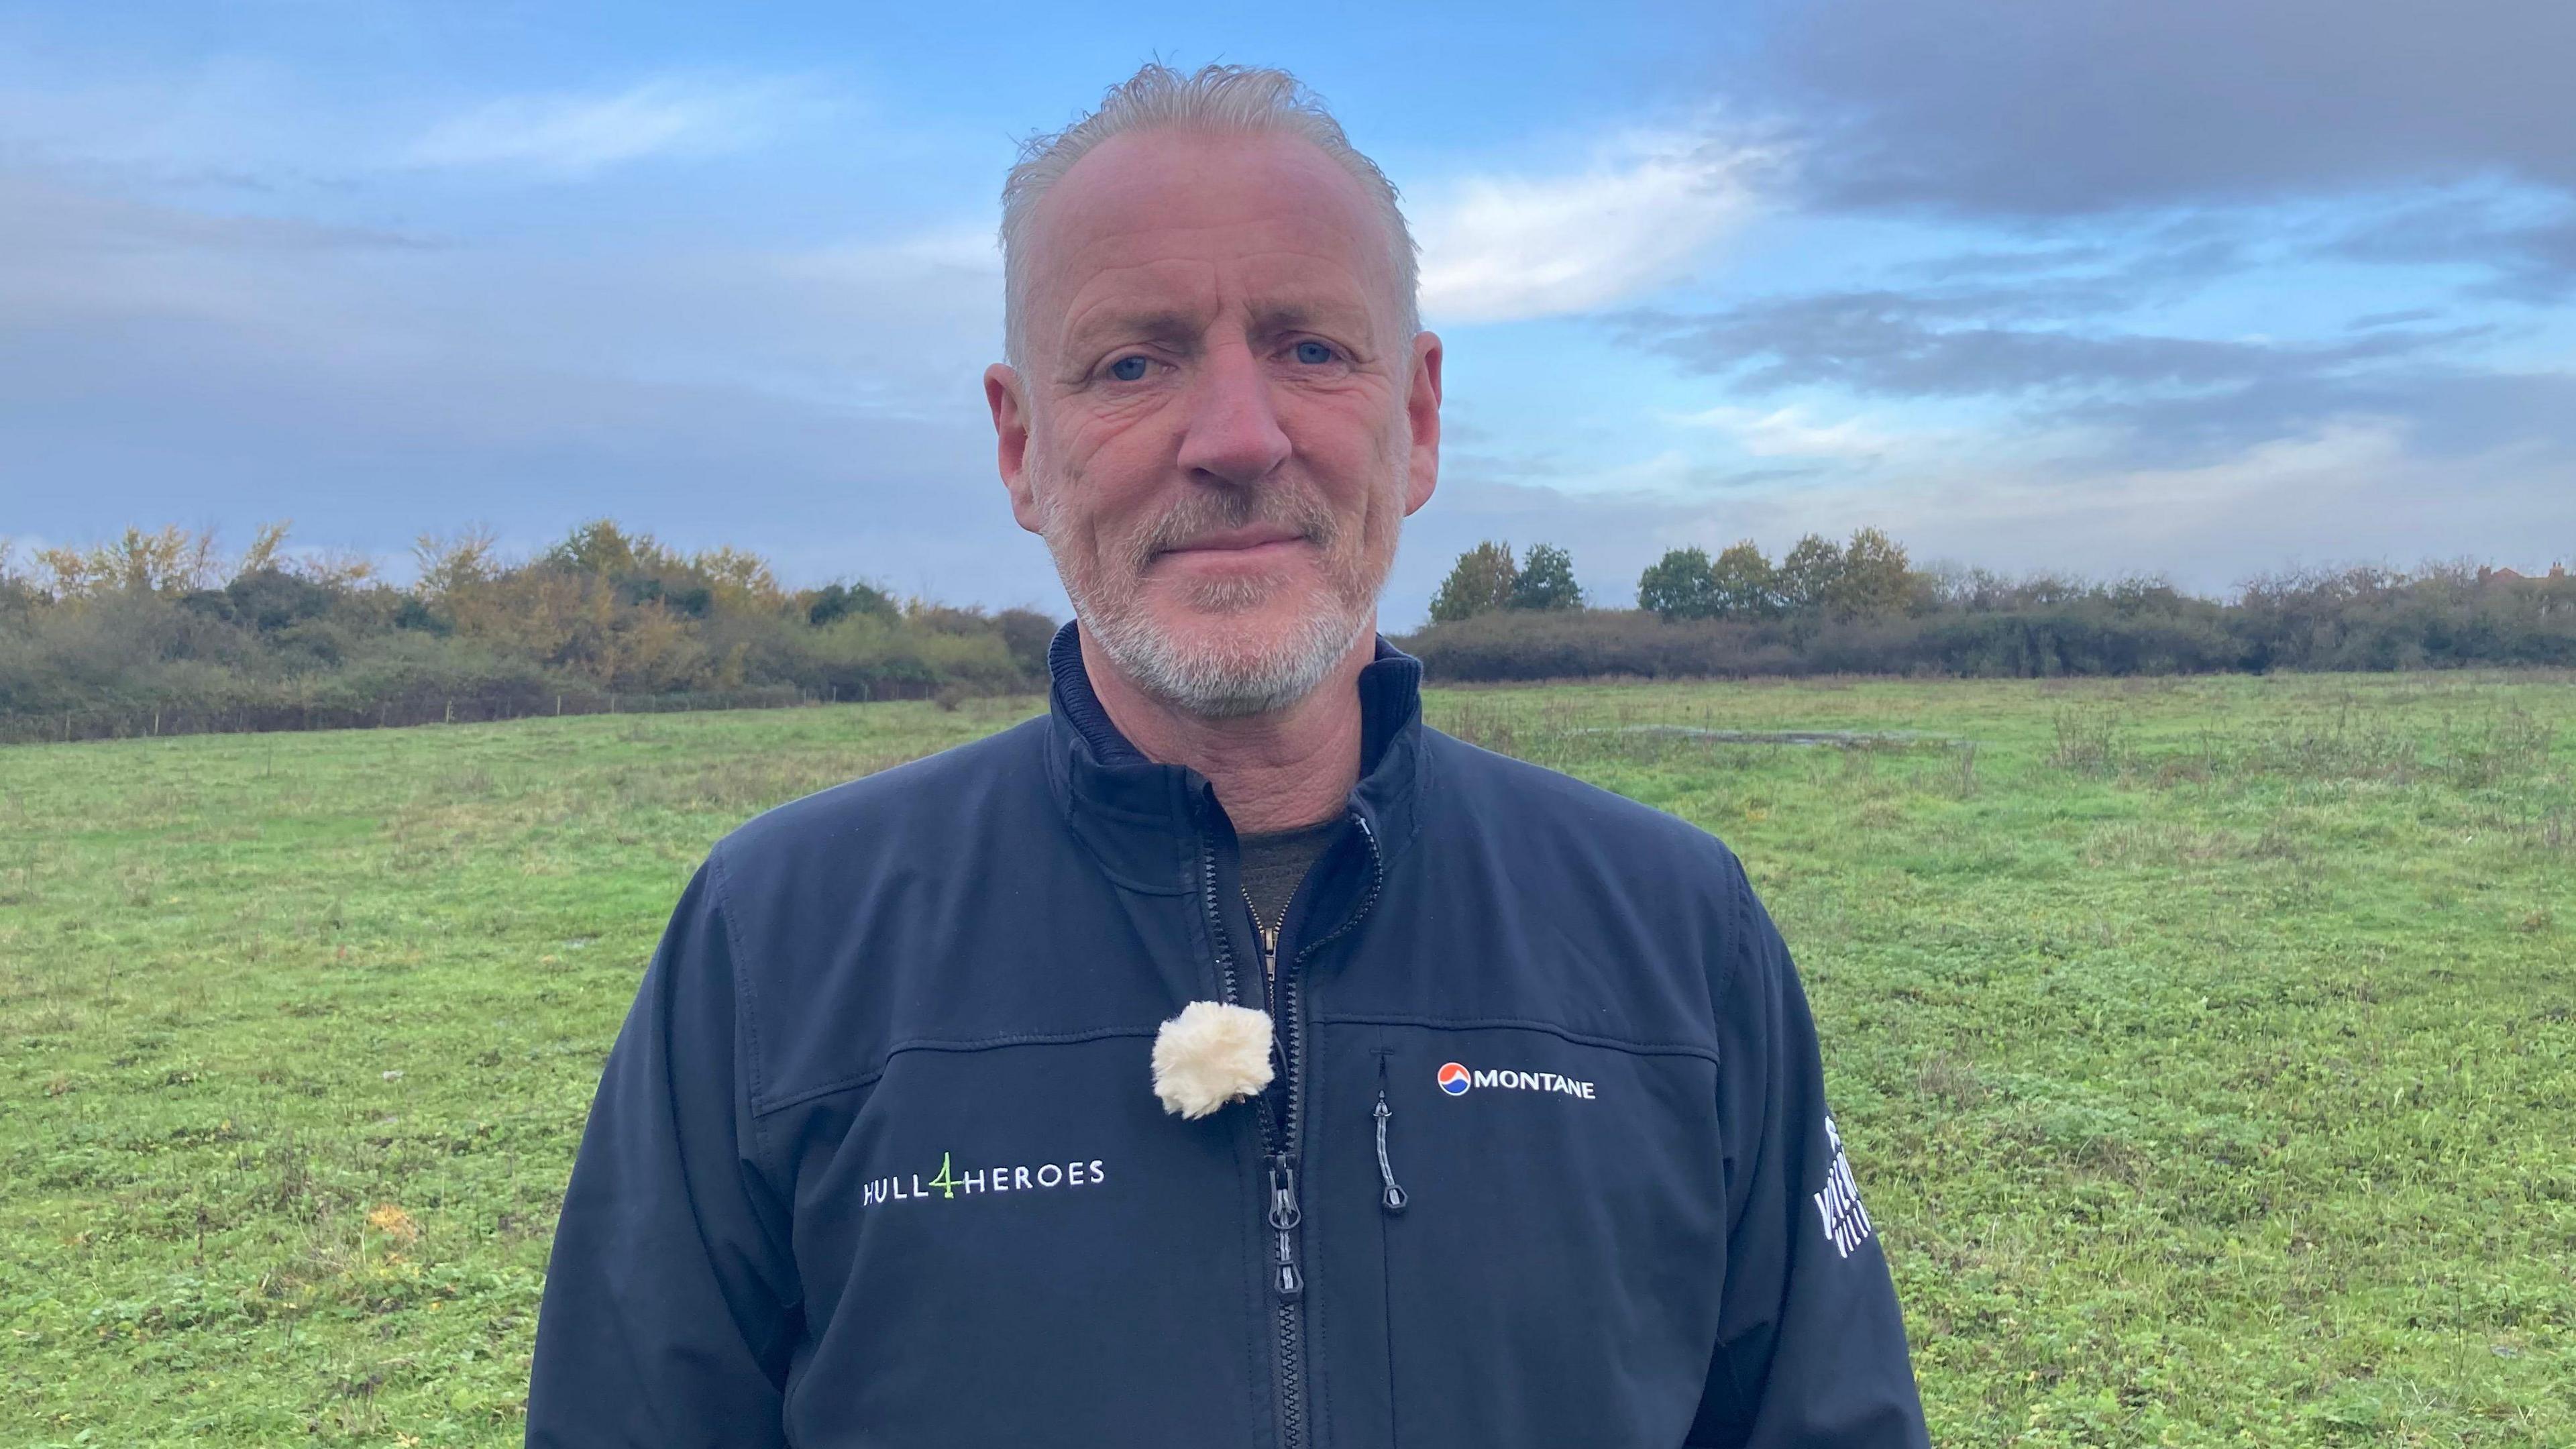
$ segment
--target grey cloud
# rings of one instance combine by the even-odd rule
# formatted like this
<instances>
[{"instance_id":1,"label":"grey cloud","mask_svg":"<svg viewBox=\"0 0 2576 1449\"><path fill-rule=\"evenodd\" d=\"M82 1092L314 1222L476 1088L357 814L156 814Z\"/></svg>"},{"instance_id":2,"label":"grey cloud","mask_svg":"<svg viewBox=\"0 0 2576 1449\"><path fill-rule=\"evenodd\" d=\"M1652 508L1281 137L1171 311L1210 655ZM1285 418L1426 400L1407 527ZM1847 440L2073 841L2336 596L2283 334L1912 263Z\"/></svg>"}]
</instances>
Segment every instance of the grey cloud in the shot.
<instances>
[{"instance_id":1,"label":"grey cloud","mask_svg":"<svg viewBox=\"0 0 2576 1449\"><path fill-rule=\"evenodd\" d=\"M1684 486L1694 491L1720 495L1757 491L1769 485L1796 479L1822 477L1825 471L1822 466L1805 466L1754 468L1748 469L1694 468L1685 479Z\"/></svg>"},{"instance_id":2,"label":"grey cloud","mask_svg":"<svg viewBox=\"0 0 2576 1449\"><path fill-rule=\"evenodd\" d=\"M2444 314L2435 309L2413 308L2366 314L2354 318L2347 324L2349 330L2358 331L2435 320Z\"/></svg>"},{"instance_id":3,"label":"grey cloud","mask_svg":"<svg viewBox=\"0 0 2576 1449\"><path fill-rule=\"evenodd\" d=\"M2012 243L1923 259L1898 268L1896 275L1932 299L1958 310L2042 314L2113 309L2180 297L2253 261L2253 244L2244 229L2195 213L2122 226L2115 240L2099 235L2087 240L2054 242L2034 248Z\"/></svg>"},{"instance_id":4,"label":"grey cloud","mask_svg":"<svg viewBox=\"0 0 2576 1449\"><path fill-rule=\"evenodd\" d=\"M0 212L9 223L0 233L0 255L20 264L33 257L79 252L179 248L278 253L422 248L434 245L428 239L397 231L246 213L209 212L136 200L34 169L0 170Z\"/></svg>"},{"instance_id":5,"label":"grey cloud","mask_svg":"<svg viewBox=\"0 0 2576 1449\"><path fill-rule=\"evenodd\" d=\"M2341 256L2369 262L2404 264L2473 265L2487 270L2488 278L2471 289L2474 294L2546 306L2576 297L2576 201L2535 214L2532 207L2510 205L2497 198L2451 195L2422 202L2350 229L2331 249Z\"/></svg>"},{"instance_id":6,"label":"grey cloud","mask_svg":"<svg viewBox=\"0 0 2576 1449\"><path fill-rule=\"evenodd\" d=\"M1830 205L1924 207L2025 219L2369 190L2497 175L2558 192L2576 191L2576 91L2566 72L2576 48L2576 7L2559 0L2252 0L2113 0L2109 3L1995 5L1989 0L1822 0L1784 11L1771 44L1729 80L1808 122L1807 183Z\"/></svg>"},{"instance_id":7,"label":"grey cloud","mask_svg":"<svg viewBox=\"0 0 2576 1449\"><path fill-rule=\"evenodd\" d=\"M2190 465L2365 417L2397 428L2413 447L2446 456L2567 438L2562 381L2480 367L2511 330L2460 324L2462 299L2560 307L2576 294L2576 94L2563 72L2576 47L2576 6L2561 0L2478 0L2438 7L2407 0L2111 0L1996 5L1987 0L1804 0L1776 5L1766 41L1720 73L1736 106L1787 119L1799 165L1785 199L1813 210L1897 213L1970 224L1993 245L1891 267L1877 285L1759 300L1705 314L1635 313L1611 320L1621 336L1741 395L1821 389L1872 398L1985 401L2032 428L2088 428L2097 466ZM2418 269L2339 332L2282 339L2201 334L2153 320L2165 306L2319 260Z\"/></svg>"},{"instance_id":8,"label":"grey cloud","mask_svg":"<svg viewBox=\"0 0 2576 1449\"><path fill-rule=\"evenodd\" d=\"M2361 418L2391 424L2424 456L2461 456L2525 442L2576 450L2576 375L2497 371L2473 360L2498 333L2488 325L2424 326L2444 315L2428 308L2364 315L2340 335L2318 340L2220 339L2119 330L2108 322L2131 292L2126 272L2115 271L2036 279L2028 283L1840 291L1769 298L1707 313L1635 311L1611 320L1622 341L1669 358L1684 371L1717 379L1733 396L1766 395L1812 388L1896 400L1972 400L1999 404L2028 432L2076 429L2095 467L2193 466Z\"/></svg>"},{"instance_id":9,"label":"grey cloud","mask_svg":"<svg viewBox=\"0 0 2576 1449\"><path fill-rule=\"evenodd\" d=\"M2002 279L2017 280L2035 276L2061 273L2071 268L2104 264L2115 260L2113 249L2100 241L1955 253L1908 264L1902 269L1906 276L1928 282L1964 282Z\"/></svg>"},{"instance_id":10,"label":"grey cloud","mask_svg":"<svg viewBox=\"0 0 2576 1449\"><path fill-rule=\"evenodd\" d=\"M1619 320L1623 335L1698 372L1725 377L1735 387L1755 393L1815 385L1910 397L1982 397L2144 388L2239 389L2280 375L2323 376L2460 342L2476 329L2383 331L2329 344L2270 344L2027 325L2058 311L2028 293L1929 294L1879 290L1813 294L1763 301L1700 316L1636 311Z\"/></svg>"},{"instance_id":11,"label":"grey cloud","mask_svg":"<svg viewBox=\"0 0 2576 1449\"><path fill-rule=\"evenodd\" d=\"M2279 440L2312 436L2345 421L2374 420L2399 426L2411 456L2431 464L2518 450L2556 462L2530 474L2536 498L2542 477L2565 477L2576 454L2576 375L2493 372L2428 365L2381 376L2342 377L2291 372L2255 379L2226 392L2190 396L2104 395L2071 403L2057 415L2064 421L2104 428L2123 439L2126 457L2142 465L2184 463L2235 454Z\"/></svg>"}]
</instances>

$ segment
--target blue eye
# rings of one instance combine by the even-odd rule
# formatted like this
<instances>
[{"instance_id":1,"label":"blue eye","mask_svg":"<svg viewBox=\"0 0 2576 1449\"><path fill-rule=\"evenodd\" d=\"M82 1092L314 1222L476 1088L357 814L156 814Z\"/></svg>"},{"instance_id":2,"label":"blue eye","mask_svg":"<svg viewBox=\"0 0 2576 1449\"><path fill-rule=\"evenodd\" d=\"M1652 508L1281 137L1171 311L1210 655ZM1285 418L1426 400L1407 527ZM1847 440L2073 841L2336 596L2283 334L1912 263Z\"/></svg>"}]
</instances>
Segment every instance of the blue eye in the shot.
<instances>
[{"instance_id":1,"label":"blue eye","mask_svg":"<svg viewBox=\"0 0 2576 1449\"><path fill-rule=\"evenodd\" d=\"M1114 379L1125 382L1134 382L1142 379L1148 367L1148 359L1140 356L1127 356L1111 364L1109 372Z\"/></svg>"},{"instance_id":2,"label":"blue eye","mask_svg":"<svg viewBox=\"0 0 2576 1449\"><path fill-rule=\"evenodd\" d=\"M1296 344L1295 355L1300 362L1312 365L1319 365L1332 361L1334 357L1334 349L1320 341L1306 340Z\"/></svg>"}]
</instances>

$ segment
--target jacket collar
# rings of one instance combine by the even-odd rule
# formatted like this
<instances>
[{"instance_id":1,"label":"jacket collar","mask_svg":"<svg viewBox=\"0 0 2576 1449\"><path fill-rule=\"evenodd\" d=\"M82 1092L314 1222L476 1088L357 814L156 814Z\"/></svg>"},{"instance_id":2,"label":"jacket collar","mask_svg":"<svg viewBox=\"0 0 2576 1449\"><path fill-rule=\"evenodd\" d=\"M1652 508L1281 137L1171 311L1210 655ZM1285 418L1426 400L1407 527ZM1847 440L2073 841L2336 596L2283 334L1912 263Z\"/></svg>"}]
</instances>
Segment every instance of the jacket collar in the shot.
<instances>
[{"instance_id":1,"label":"jacket collar","mask_svg":"<svg viewBox=\"0 0 2576 1449\"><path fill-rule=\"evenodd\" d=\"M1195 770L1150 760L1117 730L1095 693L1082 663L1077 620L1063 625L1051 643L1048 660L1052 681L1047 742L1049 784L1072 829L1112 878L1132 889L1159 894L1187 893L1197 885L1202 828L1225 829L1210 783ZM1416 834L1425 778L1419 691L1422 664L1378 636L1373 660L1357 676L1363 728L1360 778L1348 796L1347 808L1365 821L1390 862Z\"/></svg>"}]
</instances>

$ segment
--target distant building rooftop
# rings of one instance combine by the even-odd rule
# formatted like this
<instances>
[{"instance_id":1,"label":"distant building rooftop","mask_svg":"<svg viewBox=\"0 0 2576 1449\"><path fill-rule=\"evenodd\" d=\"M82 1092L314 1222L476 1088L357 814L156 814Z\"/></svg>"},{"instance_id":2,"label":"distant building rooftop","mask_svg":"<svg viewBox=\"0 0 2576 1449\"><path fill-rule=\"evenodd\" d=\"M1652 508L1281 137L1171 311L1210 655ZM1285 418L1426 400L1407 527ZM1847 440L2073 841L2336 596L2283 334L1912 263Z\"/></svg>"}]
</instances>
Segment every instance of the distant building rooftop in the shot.
<instances>
[{"instance_id":1,"label":"distant building rooftop","mask_svg":"<svg viewBox=\"0 0 2576 1449\"><path fill-rule=\"evenodd\" d=\"M2537 581L2536 577L2508 567L2480 568L2479 575L2481 582L2510 584ZM2553 563L2546 576L2549 580L2563 580L2569 575L2565 563Z\"/></svg>"}]
</instances>

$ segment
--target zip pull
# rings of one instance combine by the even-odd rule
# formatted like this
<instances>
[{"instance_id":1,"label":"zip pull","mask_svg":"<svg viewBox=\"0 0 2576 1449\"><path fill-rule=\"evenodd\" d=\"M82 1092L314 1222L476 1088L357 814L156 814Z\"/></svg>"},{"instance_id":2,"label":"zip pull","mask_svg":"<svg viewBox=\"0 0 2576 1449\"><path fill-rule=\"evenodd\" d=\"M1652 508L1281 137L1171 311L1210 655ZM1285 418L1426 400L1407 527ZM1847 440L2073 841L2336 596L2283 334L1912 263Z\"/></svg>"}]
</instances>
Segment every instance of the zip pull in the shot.
<instances>
[{"instance_id":1,"label":"zip pull","mask_svg":"<svg viewBox=\"0 0 2576 1449\"><path fill-rule=\"evenodd\" d=\"M1397 1183L1393 1174L1388 1149L1388 1122L1392 1114L1382 1085L1374 1109L1377 1161L1382 1181L1381 1207L1389 1215L1402 1214L1409 1201L1409 1195Z\"/></svg>"},{"instance_id":2,"label":"zip pull","mask_svg":"<svg viewBox=\"0 0 2576 1449\"><path fill-rule=\"evenodd\" d=\"M1302 1219L1296 1198L1296 1182L1293 1161L1284 1153L1272 1158L1269 1172L1271 1200L1267 1221L1274 1231L1274 1264L1273 1287L1282 1299L1294 1300L1302 1296L1303 1281L1295 1260L1294 1232Z\"/></svg>"},{"instance_id":3,"label":"zip pull","mask_svg":"<svg viewBox=\"0 0 2576 1449\"><path fill-rule=\"evenodd\" d=\"M1246 887L1242 893L1253 925L1264 968L1265 981L1275 980L1275 963L1280 930L1284 926L1286 907L1282 906L1280 922L1275 925L1265 924L1257 905Z\"/></svg>"}]
</instances>

